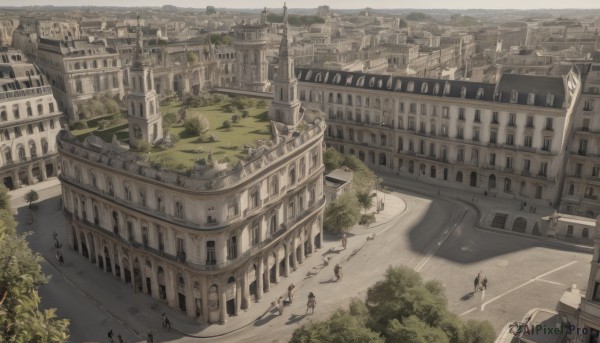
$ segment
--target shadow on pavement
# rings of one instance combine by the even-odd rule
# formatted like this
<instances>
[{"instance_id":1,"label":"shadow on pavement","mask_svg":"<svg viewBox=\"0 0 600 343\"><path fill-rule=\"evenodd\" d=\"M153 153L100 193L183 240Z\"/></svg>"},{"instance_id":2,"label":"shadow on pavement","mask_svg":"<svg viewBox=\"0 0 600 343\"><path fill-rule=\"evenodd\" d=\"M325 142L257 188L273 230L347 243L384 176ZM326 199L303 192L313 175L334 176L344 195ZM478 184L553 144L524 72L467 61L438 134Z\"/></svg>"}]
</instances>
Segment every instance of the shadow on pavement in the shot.
<instances>
[{"instance_id":1,"label":"shadow on pavement","mask_svg":"<svg viewBox=\"0 0 600 343\"><path fill-rule=\"evenodd\" d=\"M288 321L284 324L289 325L296 323L300 321L306 317L306 314L302 315L300 315L292 314L288 320Z\"/></svg>"},{"instance_id":2,"label":"shadow on pavement","mask_svg":"<svg viewBox=\"0 0 600 343\"><path fill-rule=\"evenodd\" d=\"M271 310L268 316L259 319L254 322L254 326L261 326L268 323L269 322L273 319L279 316L279 315L274 313L274 311L277 312L276 308L273 312L273 310Z\"/></svg>"},{"instance_id":3,"label":"shadow on pavement","mask_svg":"<svg viewBox=\"0 0 600 343\"><path fill-rule=\"evenodd\" d=\"M466 301L472 299L475 294L475 292L471 292L464 295L464 296L459 299L462 301Z\"/></svg>"}]
</instances>

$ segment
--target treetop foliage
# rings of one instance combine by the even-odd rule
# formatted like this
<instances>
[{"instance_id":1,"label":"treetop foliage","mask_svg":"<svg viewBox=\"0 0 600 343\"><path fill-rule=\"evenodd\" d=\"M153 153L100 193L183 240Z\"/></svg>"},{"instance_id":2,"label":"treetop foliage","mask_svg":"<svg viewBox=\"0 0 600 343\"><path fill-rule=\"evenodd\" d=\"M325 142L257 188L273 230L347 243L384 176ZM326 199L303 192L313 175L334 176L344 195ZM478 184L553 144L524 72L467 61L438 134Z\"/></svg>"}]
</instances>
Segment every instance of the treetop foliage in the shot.
<instances>
[{"instance_id":1,"label":"treetop foliage","mask_svg":"<svg viewBox=\"0 0 600 343\"><path fill-rule=\"evenodd\" d=\"M448 311L443 286L437 281L423 281L420 275L410 268L402 266L388 268L383 280L379 281L368 290L366 303L356 299L352 300L347 310L340 309L326 321L305 324L294 332L291 343L312 342L331 343L344 342L431 343L492 343L495 339L495 331L488 321L470 321L463 323L457 316Z\"/></svg>"}]
</instances>

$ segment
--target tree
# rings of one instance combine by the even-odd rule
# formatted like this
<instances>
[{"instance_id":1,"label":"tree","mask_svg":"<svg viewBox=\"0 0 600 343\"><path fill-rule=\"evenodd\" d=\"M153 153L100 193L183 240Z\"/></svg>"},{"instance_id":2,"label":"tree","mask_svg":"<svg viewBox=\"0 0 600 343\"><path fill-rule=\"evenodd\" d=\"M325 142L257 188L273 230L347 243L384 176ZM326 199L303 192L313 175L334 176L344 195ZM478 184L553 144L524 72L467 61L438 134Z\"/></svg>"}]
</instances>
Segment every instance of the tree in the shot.
<instances>
[{"instance_id":1,"label":"tree","mask_svg":"<svg viewBox=\"0 0 600 343\"><path fill-rule=\"evenodd\" d=\"M357 200L353 193L346 193L327 205L324 216L324 228L328 231L336 233L343 233L348 231L353 226L357 224L360 218L360 208Z\"/></svg>"},{"instance_id":2,"label":"tree","mask_svg":"<svg viewBox=\"0 0 600 343\"><path fill-rule=\"evenodd\" d=\"M229 36L230 35L218 34L210 34L209 36L210 42L211 44L222 45L232 45L233 43L233 37Z\"/></svg>"},{"instance_id":3,"label":"tree","mask_svg":"<svg viewBox=\"0 0 600 343\"><path fill-rule=\"evenodd\" d=\"M25 194L24 199L28 204L28 208L32 209L32 205L35 205L37 201L38 199L39 201L39 194L34 190L32 190Z\"/></svg>"},{"instance_id":4,"label":"tree","mask_svg":"<svg viewBox=\"0 0 600 343\"><path fill-rule=\"evenodd\" d=\"M200 115L190 116L185 118L184 125L185 130L191 134L198 135L202 134L209 129L209 122L204 116Z\"/></svg>"},{"instance_id":5,"label":"tree","mask_svg":"<svg viewBox=\"0 0 600 343\"><path fill-rule=\"evenodd\" d=\"M465 325L465 343L482 343L493 342L495 339L495 332L493 326L487 321L483 321L469 320Z\"/></svg>"},{"instance_id":6,"label":"tree","mask_svg":"<svg viewBox=\"0 0 600 343\"><path fill-rule=\"evenodd\" d=\"M10 210L10 204L6 201L0 203L0 337L3 342L38 342L42 343L59 342L66 342L69 336L68 329L69 321L56 319L56 309L43 310L39 310L40 298L36 289L48 280L41 271L40 263L41 259L39 255L33 254L29 247L24 235L17 235L15 230L16 224Z\"/></svg>"},{"instance_id":7,"label":"tree","mask_svg":"<svg viewBox=\"0 0 600 343\"><path fill-rule=\"evenodd\" d=\"M344 161L344 156L339 153L336 149L332 148L327 148L323 155L323 162L327 173L338 168L342 166Z\"/></svg>"},{"instance_id":8,"label":"tree","mask_svg":"<svg viewBox=\"0 0 600 343\"><path fill-rule=\"evenodd\" d=\"M373 198L369 192L367 191L357 191L356 194L357 200L359 204L360 208L364 210L364 214L366 215L367 210L372 207L373 203Z\"/></svg>"},{"instance_id":9,"label":"tree","mask_svg":"<svg viewBox=\"0 0 600 343\"><path fill-rule=\"evenodd\" d=\"M410 21L422 21L430 19L430 16L426 14L418 12L412 12L406 16L406 19Z\"/></svg>"},{"instance_id":10,"label":"tree","mask_svg":"<svg viewBox=\"0 0 600 343\"><path fill-rule=\"evenodd\" d=\"M365 307L359 299L353 299L349 310L337 310L327 321L312 323L304 325L293 333L290 343L307 343L311 342L334 343L357 342L383 343L384 341L377 332L374 332L365 326L367 317L363 316L364 313L360 313L360 306ZM365 310L367 315L369 313Z\"/></svg>"},{"instance_id":11,"label":"tree","mask_svg":"<svg viewBox=\"0 0 600 343\"><path fill-rule=\"evenodd\" d=\"M230 129L232 125L231 121L229 120L225 120L222 125L222 128L226 129Z\"/></svg>"},{"instance_id":12,"label":"tree","mask_svg":"<svg viewBox=\"0 0 600 343\"><path fill-rule=\"evenodd\" d=\"M10 196L8 192L9 190L2 184L0 184L0 209L5 209L9 210L10 204Z\"/></svg>"}]
</instances>

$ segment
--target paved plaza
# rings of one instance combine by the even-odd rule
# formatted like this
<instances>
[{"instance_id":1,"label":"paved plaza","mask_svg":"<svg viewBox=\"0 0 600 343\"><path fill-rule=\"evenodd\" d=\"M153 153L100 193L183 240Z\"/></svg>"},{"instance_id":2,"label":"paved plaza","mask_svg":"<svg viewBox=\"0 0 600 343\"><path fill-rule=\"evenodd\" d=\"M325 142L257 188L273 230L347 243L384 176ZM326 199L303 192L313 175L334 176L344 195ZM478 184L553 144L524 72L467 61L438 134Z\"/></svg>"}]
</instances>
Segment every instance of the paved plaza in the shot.
<instances>
[{"instance_id":1,"label":"paved plaza","mask_svg":"<svg viewBox=\"0 0 600 343\"><path fill-rule=\"evenodd\" d=\"M58 314L71 319L72 342L106 342L106 332L111 329L122 334L125 342L144 342L147 328L154 330L155 342L192 342L203 336L207 342L288 342L294 329L312 320L324 319L339 307L345 306L351 297L364 297L369 286L382 277L389 265L407 265L419 271L425 279L438 279L445 285L450 310L466 319L489 319L498 332L509 321L521 319L532 307L554 309L563 291L574 284L584 290L590 269L591 249L504 231L481 228L478 224L481 213L497 207L518 208L518 201L510 199L495 199L479 196L474 202L472 193L418 184L413 181L384 175L384 182L390 191L386 196L384 212L377 216L377 222L369 228L357 226L350 235L347 250L342 250L338 236L325 235L323 248L305 260L291 276L283 279L263 299L225 324L201 327L191 319L144 294L137 294L126 284L97 268L91 268L90 262L66 247L63 213L59 209L60 188L56 179L31 187L40 193L40 207L34 212L35 222L30 225L25 224L29 212L21 197L29 188L11 193L18 218L20 231L33 231L30 237L31 247L45 258L44 272L53 276L51 282L40 289L44 307L58 307ZM270 302L285 294L290 282L296 285L294 302L279 317ZM54 258L52 235L54 229L62 241L66 263L61 267ZM473 279L479 271L490 279L486 292L473 293ZM305 315L307 294L312 291L317 295L317 306L314 315ZM167 332L161 328L160 315L167 311L173 324L173 331ZM342 263L344 279L340 282L334 282L333 265ZM323 264L324 259L330 258L328 265ZM366 240L374 234L376 239Z\"/></svg>"}]
</instances>

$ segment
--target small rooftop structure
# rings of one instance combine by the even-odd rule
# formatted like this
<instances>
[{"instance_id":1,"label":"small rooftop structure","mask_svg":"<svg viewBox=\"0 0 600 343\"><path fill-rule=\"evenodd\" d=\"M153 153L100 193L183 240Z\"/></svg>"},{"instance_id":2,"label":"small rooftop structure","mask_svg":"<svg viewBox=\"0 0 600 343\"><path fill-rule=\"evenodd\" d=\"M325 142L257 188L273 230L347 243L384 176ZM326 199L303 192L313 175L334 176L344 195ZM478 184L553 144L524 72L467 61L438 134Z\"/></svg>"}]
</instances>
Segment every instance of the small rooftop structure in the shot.
<instances>
[{"instance_id":1,"label":"small rooftop structure","mask_svg":"<svg viewBox=\"0 0 600 343\"><path fill-rule=\"evenodd\" d=\"M333 201L337 199L337 198L351 189L353 175L353 171L349 168L345 166L342 166L326 175L324 181L324 189L326 201Z\"/></svg>"}]
</instances>

